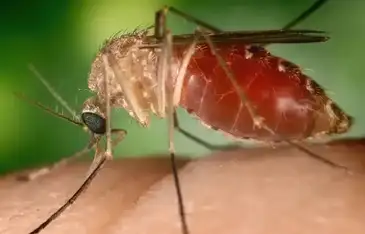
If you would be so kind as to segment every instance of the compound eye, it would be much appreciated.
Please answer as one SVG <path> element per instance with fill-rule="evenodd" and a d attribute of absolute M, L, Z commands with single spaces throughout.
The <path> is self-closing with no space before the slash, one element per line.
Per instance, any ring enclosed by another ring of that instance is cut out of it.
<path fill-rule="evenodd" d="M 106 119 L 97 114 L 90 112 L 83 112 L 81 116 L 84 123 L 88 128 L 90 131 L 96 134 L 105 134 L 106 130 Z"/>

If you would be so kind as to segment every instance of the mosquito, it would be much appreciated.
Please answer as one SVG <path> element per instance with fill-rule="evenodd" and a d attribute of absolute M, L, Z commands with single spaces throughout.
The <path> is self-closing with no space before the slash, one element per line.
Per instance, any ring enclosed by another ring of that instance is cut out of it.
<path fill-rule="evenodd" d="M 69 200 L 31 233 L 39 233 L 69 207 L 87 187 L 107 160 L 113 158 L 112 149 L 127 133 L 122 129 L 112 129 L 110 123 L 111 119 L 110 108 L 124 108 L 143 128 L 148 126 L 151 113 L 161 118 L 167 118 L 169 130 L 169 150 L 178 203 L 178 208 L 182 234 L 189 234 L 181 189 L 175 161 L 174 129 L 192 140 L 212 150 L 223 150 L 210 144 L 180 127 L 175 108 L 181 107 L 197 118 L 206 126 L 232 136 L 236 139 L 254 139 L 262 141 L 285 142 L 305 152 L 312 157 L 334 167 L 342 167 L 317 155 L 297 142 L 310 138 L 347 132 L 352 124 L 352 118 L 348 115 L 332 100 L 328 97 L 322 87 L 303 73 L 298 66 L 282 58 L 274 56 L 265 49 L 266 45 L 276 43 L 311 43 L 324 42 L 329 39 L 324 32 L 312 30 L 295 30 L 291 29 L 323 5 L 328 0 L 317 0 L 310 8 L 280 30 L 252 31 L 223 31 L 173 7 L 165 7 L 155 13 L 154 35 L 148 34 L 151 28 L 113 37 L 106 42 L 94 60 L 88 80 L 88 88 L 97 94 L 85 101 L 80 120 L 74 120 L 54 112 L 37 102 L 31 102 L 44 110 L 85 128 L 91 133 L 91 140 L 87 148 L 97 147 L 90 171 L 85 181 Z M 172 35 L 166 24 L 168 11 L 198 25 L 194 34 Z M 61 103 L 63 101 L 38 73 L 37 76 Z M 105 134 L 107 142 L 105 151 L 100 149 L 99 141 Z M 111 141 L 113 133 L 119 136 L 117 140 Z"/>

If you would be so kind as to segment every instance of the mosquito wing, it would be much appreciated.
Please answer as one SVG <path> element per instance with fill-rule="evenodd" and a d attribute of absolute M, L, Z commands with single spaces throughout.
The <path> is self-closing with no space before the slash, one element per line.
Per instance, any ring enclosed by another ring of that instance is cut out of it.
<path fill-rule="evenodd" d="M 290 43 L 308 43 L 323 42 L 329 39 L 325 32 L 321 31 L 309 30 L 269 30 L 265 31 L 235 31 L 231 32 L 217 33 L 210 35 L 213 42 L 220 43 L 230 42 L 237 41 L 244 43 L 255 44 Z"/>
<path fill-rule="evenodd" d="M 266 30 L 264 31 L 228 31 L 216 33 L 206 33 L 214 43 L 233 43 L 256 44 L 273 44 L 296 43 L 312 43 L 328 41 L 329 37 L 326 33 L 322 31 L 312 30 Z M 183 34 L 181 35 L 174 35 L 173 38 L 174 44 L 189 44 L 196 36 L 193 34 Z M 200 38 L 198 35 L 198 43 L 203 42 L 204 44 L 205 40 L 201 34 Z M 152 41 L 148 41 L 152 44 L 158 44 L 158 42 L 151 36 Z"/>

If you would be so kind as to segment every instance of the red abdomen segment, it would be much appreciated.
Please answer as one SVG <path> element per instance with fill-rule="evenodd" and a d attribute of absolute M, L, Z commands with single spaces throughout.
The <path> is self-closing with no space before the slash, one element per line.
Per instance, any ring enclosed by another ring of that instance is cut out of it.
<path fill-rule="evenodd" d="M 218 52 L 222 57 L 235 76 L 240 87 L 244 92 L 259 116 L 263 117 L 265 123 L 278 134 L 274 136 L 266 130 L 255 128 L 251 117 L 245 105 L 243 105 L 234 87 L 208 46 L 204 44 L 199 44 L 190 62 L 184 82 L 180 103 L 181 107 L 196 115 L 201 121 L 215 129 L 219 129 L 237 138 L 250 138 L 260 140 L 280 140 L 279 136 L 298 140 L 321 134 L 341 133 L 347 131 L 351 124 L 351 117 L 347 116 L 332 100 L 328 98 L 322 88 L 310 78 L 302 73 L 299 67 L 281 58 L 273 56 L 263 47 L 240 44 L 217 44 Z M 183 50 L 175 48 L 176 56 L 181 59 Z"/>

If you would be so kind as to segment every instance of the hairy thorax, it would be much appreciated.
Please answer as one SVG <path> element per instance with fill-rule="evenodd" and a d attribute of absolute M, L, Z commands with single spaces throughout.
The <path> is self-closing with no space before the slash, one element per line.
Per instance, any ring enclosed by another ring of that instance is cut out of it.
<path fill-rule="evenodd" d="M 113 38 L 107 41 L 94 60 L 88 81 L 88 85 L 89 89 L 97 94 L 99 104 L 105 103 L 107 96 L 105 86 L 105 77 L 106 79 L 105 64 L 102 58 L 103 55 L 112 56 L 117 65 L 114 69 L 113 76 L 109 78 L 109 95 L 111 106 L 123 108 L 143 126 L 149 125 L 149 115 L 151 112 L 160 117 L 164 117 L 165 113 L 158 112 L 159 104 L 157 98 L 161 88 L 157 83 L 157 72 L 158 48 L 143 48 L 147 43 L 149 39 L 145 30 L 140 32 L 128 34 Z M 176 67 L 176 61 L 174 61 L 173 67 Z"/>

